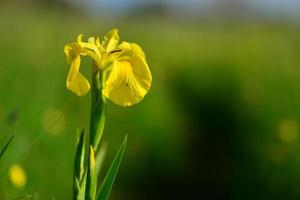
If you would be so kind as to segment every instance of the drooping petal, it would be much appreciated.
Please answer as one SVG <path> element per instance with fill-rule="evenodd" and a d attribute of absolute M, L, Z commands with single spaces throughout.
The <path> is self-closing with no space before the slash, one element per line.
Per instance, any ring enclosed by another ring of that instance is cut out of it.
<path fill-rule="evenodd" d="M 122 51 L 123 49 L 123 51 L 126 50 L 124 51 L 129 50 L 131 49 L 130 43 L 129 43 L 125 41 L 124 41 L 116 48 L 117 52 L 118 50 Z"/>
<path fill-rule="evenodd" d="M 134 43 L 130 43 L 131 48 L 134 53 L 138 55 L 142 58 L 145 59 L 145 54 L 142 49 L 139 45 Z"/>
<path fill-rule="evenodd" d="M 151 74 L 146 62 L 142 57 L 138 55 L 133 55 L 129 60 L 125 61 L 115 61 L 113 65 L 112 69 L 105 84 L 105 88 L 102 91 L 103 95 L 109 99 L 116 104 L 123 106 L 131 106 L 141 101 L 149 90 L 151 85 L 152 79 Z"/>
<path fill-rule="evenodd" d="M 129 59 L 134 56 L 137 55 L 141 57 L 141 58 L 145 60 L 145 54 L 140 46 L 134 43 L 129 43 L 124 41 L 115 49 L 111 55 L 111 56 L 118 57 L 119 60 Z"/>
<path fill-rule="evenodd" d="M 79 55 L 75 57 L 72 61 L 71 65 L 67 78 L 68 81 L 72 81 L 77 75 L 79 72 L 79 71 L 81 60 Z"/>
<path fill-rule="evenodd" d="M 81 53 L 80 46 L 76 43 L 70 43 L 72 44 L 65 45 L 64 50 L 64 51 L 66 55 L 68 64 L 71 64 L 76 57 Z"/>
<path fill-rule="evenodd" d="M 104 40 L 102 44 L 103 48 L 107 51 L 105 52 L 110 52 L 115 49 L 118 45 L 120 39 L 119 37 L 118 30 L 116 29 L 114 29 L 112 30 L 105 35 Z"/>
<path fill-rule="evenodd" d="M 72 81 L 68 81 L 67 84 L 67 88 L 79 96 L 83 96 L 83 95 L 87 94 L 90 89 L 90 85 L 87 79 L 79 72 L 75 78 Z"/>
<path fill-rule="evenodd" d="M 67 88 L 79 96 L 85 95 L 90 89 L 90 85 L 87 79 L 79 72 L 80 62 L 80 58 L 78 55 L 73 61 L 71 65 L 70 71 L 69 71 L 66 84 Z"/>

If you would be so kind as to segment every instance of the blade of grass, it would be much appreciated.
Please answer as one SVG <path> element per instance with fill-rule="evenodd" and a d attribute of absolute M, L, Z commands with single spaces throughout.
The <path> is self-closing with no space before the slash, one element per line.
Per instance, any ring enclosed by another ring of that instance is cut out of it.
<path fill-rule="evenodd" d="M 111 189 L 115 179 L 121 162 L 123 157 L 127 142 L 127 135 L 126 135 L 123 142 L 120 147 L 117 154 L 110 167 L 105 177 L 102 185 L 99 191 L 98 192 L 96 200 L 107 200 L 109 196 Z"/>
<path fill-rule="evenodd" d="M 94 199 L 97 191 L 98 183 L 97 185 L 97 180 L 99 176 L 100 171 L 105 157 L 107 147 L 108 146 L 104 143 L 101 147 L 95 158 L 95 169 L 91 170 L 91 172 L 93 172 L 91 180 L 90 193 L 91 198 Z"/>
<path fill-rule="evenodd" d="M 85 132 L 86 131 L 82 130 L 79 136 L 79 137 L 76 149 L 75 159 L 74 166 L 73 193 L 73 199 L 76 200 L 80 199 L 80 193 L 82 193 L 81 183 L 83 178 L 84 170 L 84 165 L 85 141 Z"/>
<path fill-rule="evenodd" d="M 13 134 L 3 148 L 0 152 L 0 160 L 1 158 L 4 154 L 7 148 L 11 142 L 14 137 L 14 134 Z"/>

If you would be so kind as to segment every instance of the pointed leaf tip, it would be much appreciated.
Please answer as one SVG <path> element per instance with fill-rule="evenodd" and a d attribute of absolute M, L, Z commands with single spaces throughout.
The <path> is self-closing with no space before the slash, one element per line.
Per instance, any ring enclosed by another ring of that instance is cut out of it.
<path fill-rule="evenodd" d="M 1 158 L 4 154 L 8 147 L 15 135 L 13 134 L 4 146 L 2 150 L 0 150 L 0 160 Z"/>
<path fill-rule="evenodd" d="M 98 192 L 96 200 L 107 200 L 109 196 L 111 189 L 115 179 L 121 162 L 124 154 L 127 142 L 127 135 L 126 135 L 119 149 L 117 154 L 110 167 L 105 177 L 102 185 L 99 191 Z"/>

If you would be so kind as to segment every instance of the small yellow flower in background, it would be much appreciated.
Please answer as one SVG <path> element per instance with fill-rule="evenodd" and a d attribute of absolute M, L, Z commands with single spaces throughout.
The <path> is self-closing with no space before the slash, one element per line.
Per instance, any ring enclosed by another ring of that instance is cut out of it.
<path fill-rule="evenodd" d="M 9 177 L 12 184 L 17 188 L 22 188 L 26 185 L 27 177 L 26 179 L 26 174 L 22 167 L 20 165 L 16 164 L 14 165 L 12 165 L 9 170 Z"/>
<path fill-rule="evenodd" d="M 81 56 L 89 56 L 93 61 L 93 63 L 100 72 L 107 74 L 107 78 L 105 81 L 104 88 L 102 88 L 102 94 L 116 104 L 123 106 L 131 106 L 141 101 L 149 90 L 152 82 L 151 74 L 146 61 L 145 55 L 141 47 L 137 44 L 125 42 L 119 43 L 120 38 L 119 37 L 118 30 L 114 29 L 105 35 L 104 39 L 101 43 L 99 37 L 89 37 L 87 42 L 82 42 L 82 35 L 78 35 L 77 42 L 66 45 L 64 50 L 67 57 L 67 61 L 71 65 L 66 84 L 68 89 L 80 96 L 85 95 L 90 90 L 90 86 L 89 82 L 79 71 L 81 60 Z"/>

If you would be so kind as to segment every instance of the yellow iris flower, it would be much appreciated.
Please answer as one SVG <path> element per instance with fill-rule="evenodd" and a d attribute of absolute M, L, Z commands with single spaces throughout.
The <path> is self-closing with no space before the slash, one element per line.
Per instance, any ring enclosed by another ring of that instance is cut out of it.
<path fill-rule="evenodd" d="M 81 56 L 87 56 L 91 58 L 94 64 L 101 73 L 107 73 L 107 78 L 105 81 L 104 88 L 102 88 L 102 94 L 116 104 L 123 106 L 131 106 L 141 101 L 150 89 L 152 79 L 150 71 L 147 64 L 144 52 L 139 45 L 132 43 L 125 42 L 119 43 L 120 37 L 119 39 L 118 30 L 114 29 L 105 35 L 104 39 L 101 43 L 99 38 L 90 37 L 87 42 L 82 42 L 82 35 L 78 35 L 77 42 L 66 45 L 64 49 L 68 62 L 71 66 L 68 75 L 66 84 L 68 89 L 80 96 L 87 94 L 90 89 L 90 85 L 89 82 L 79 71 L 81 60 Z"/>

